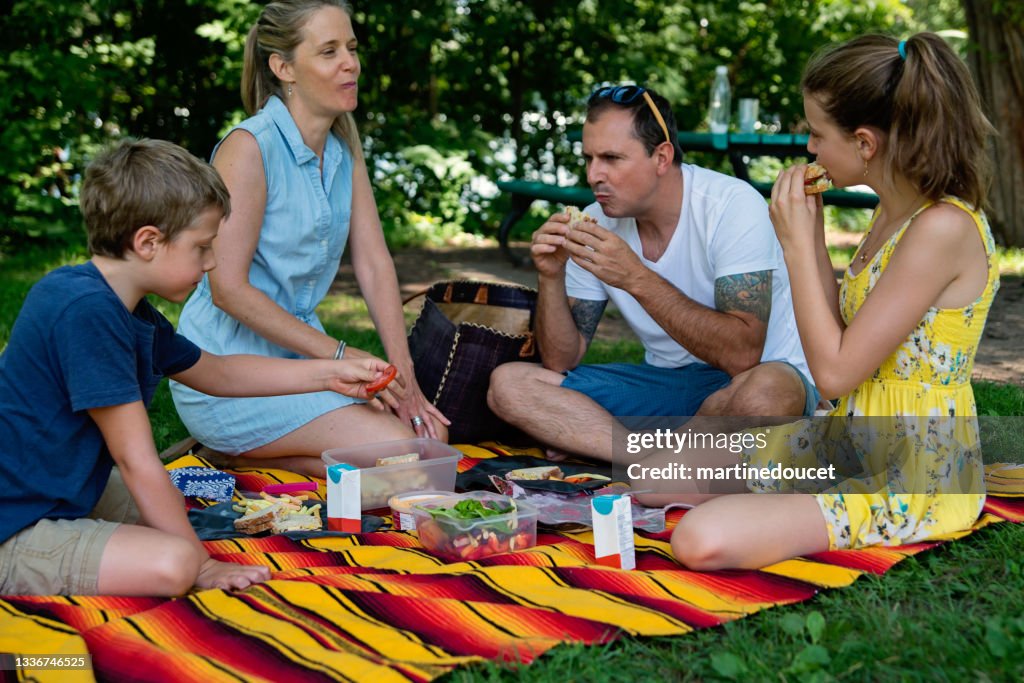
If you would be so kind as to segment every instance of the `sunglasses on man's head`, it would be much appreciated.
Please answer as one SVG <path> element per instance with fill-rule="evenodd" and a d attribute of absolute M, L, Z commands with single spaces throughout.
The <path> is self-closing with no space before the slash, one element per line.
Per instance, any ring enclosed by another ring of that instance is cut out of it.
<path fill-rule="evenodd" d="M 600 88 L 593 93 L 590 99 L 608 99 L 617 104 L 630 105 L 642 96 L 646 101 L 665 135 L 665 141 L 671 143 L 666 123 L 646 88 L 636 85 L 626 85 L 622 86 L 609 86 Z"/>
<path fill-rule="evenodd" d="M 613 102 L 621 104 L 631 104 L 646 92 L 646 88 L 636 85 L 625 85 L 623 86 L 609 86 L 600 88 L 593 93 L 592 97 L 602 99 L 611 99 Z"/>

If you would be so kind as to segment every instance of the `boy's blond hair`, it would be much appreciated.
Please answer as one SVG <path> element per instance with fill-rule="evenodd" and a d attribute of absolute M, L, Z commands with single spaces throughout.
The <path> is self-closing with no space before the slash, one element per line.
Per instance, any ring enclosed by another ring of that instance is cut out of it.
<path fill-rule="evenodd" d="M 191 226 L 201 213 L 211 208 L 220 209 L 226 217 L 230 212 L 230 196 L 222 179 L 214 168 L 177 145 L 163 140 L 126 138 L 100 153 L 87 169 L 81 191 L 80 206 L 85 222 L 90 254 L 121 259 L 130 248 L 133 236 L 139 228 L 149 225 L 159 228 L 166 241 L 172 241 L 180 231 Z"/>

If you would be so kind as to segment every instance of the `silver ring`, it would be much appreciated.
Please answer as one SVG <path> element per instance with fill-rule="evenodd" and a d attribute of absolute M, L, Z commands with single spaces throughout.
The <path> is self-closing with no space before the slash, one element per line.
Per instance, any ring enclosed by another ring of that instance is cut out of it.
<path fill-rule="evenodd" d="M 418 427 L 423 425 L 424 421 L 422 417 L 418 415 L 416 415 L 411 418 L 411 422 L 414 427 Z"/>

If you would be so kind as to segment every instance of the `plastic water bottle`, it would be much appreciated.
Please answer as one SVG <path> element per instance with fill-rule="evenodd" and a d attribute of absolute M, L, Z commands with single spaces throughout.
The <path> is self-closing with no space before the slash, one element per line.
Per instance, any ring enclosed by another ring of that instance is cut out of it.
<path fill-rule="evenodd" d="M 713 134 L 722 134 L 728 131 L 731 115 L 731 92 L 726 65 L 718 65 L 715 71 L 715 76 L 710 96 L 709 109 L 709 117 L 710 129 Z"/>

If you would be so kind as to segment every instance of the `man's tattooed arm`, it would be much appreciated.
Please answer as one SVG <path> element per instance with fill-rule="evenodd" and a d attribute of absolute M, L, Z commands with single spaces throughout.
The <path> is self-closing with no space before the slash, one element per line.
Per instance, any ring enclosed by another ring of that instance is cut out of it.
<path fill-rule="evenodd" d="M 714 297 L 716 309 L 722 312 L 739 311 L 751 314 L 758 320 L 766 324 L 770 316 L 772 300 L 772 271 L 766 270 L 719 277 L 715 281 Z"/>
<path fill-rule="evenodd" d="M 577 328 L 586 341 L 588 347 L 592 340 L 599 322 L 606 307 L 608 300 L 596 300 L 574 299 L 570 305 L 572 316 Z"/>

